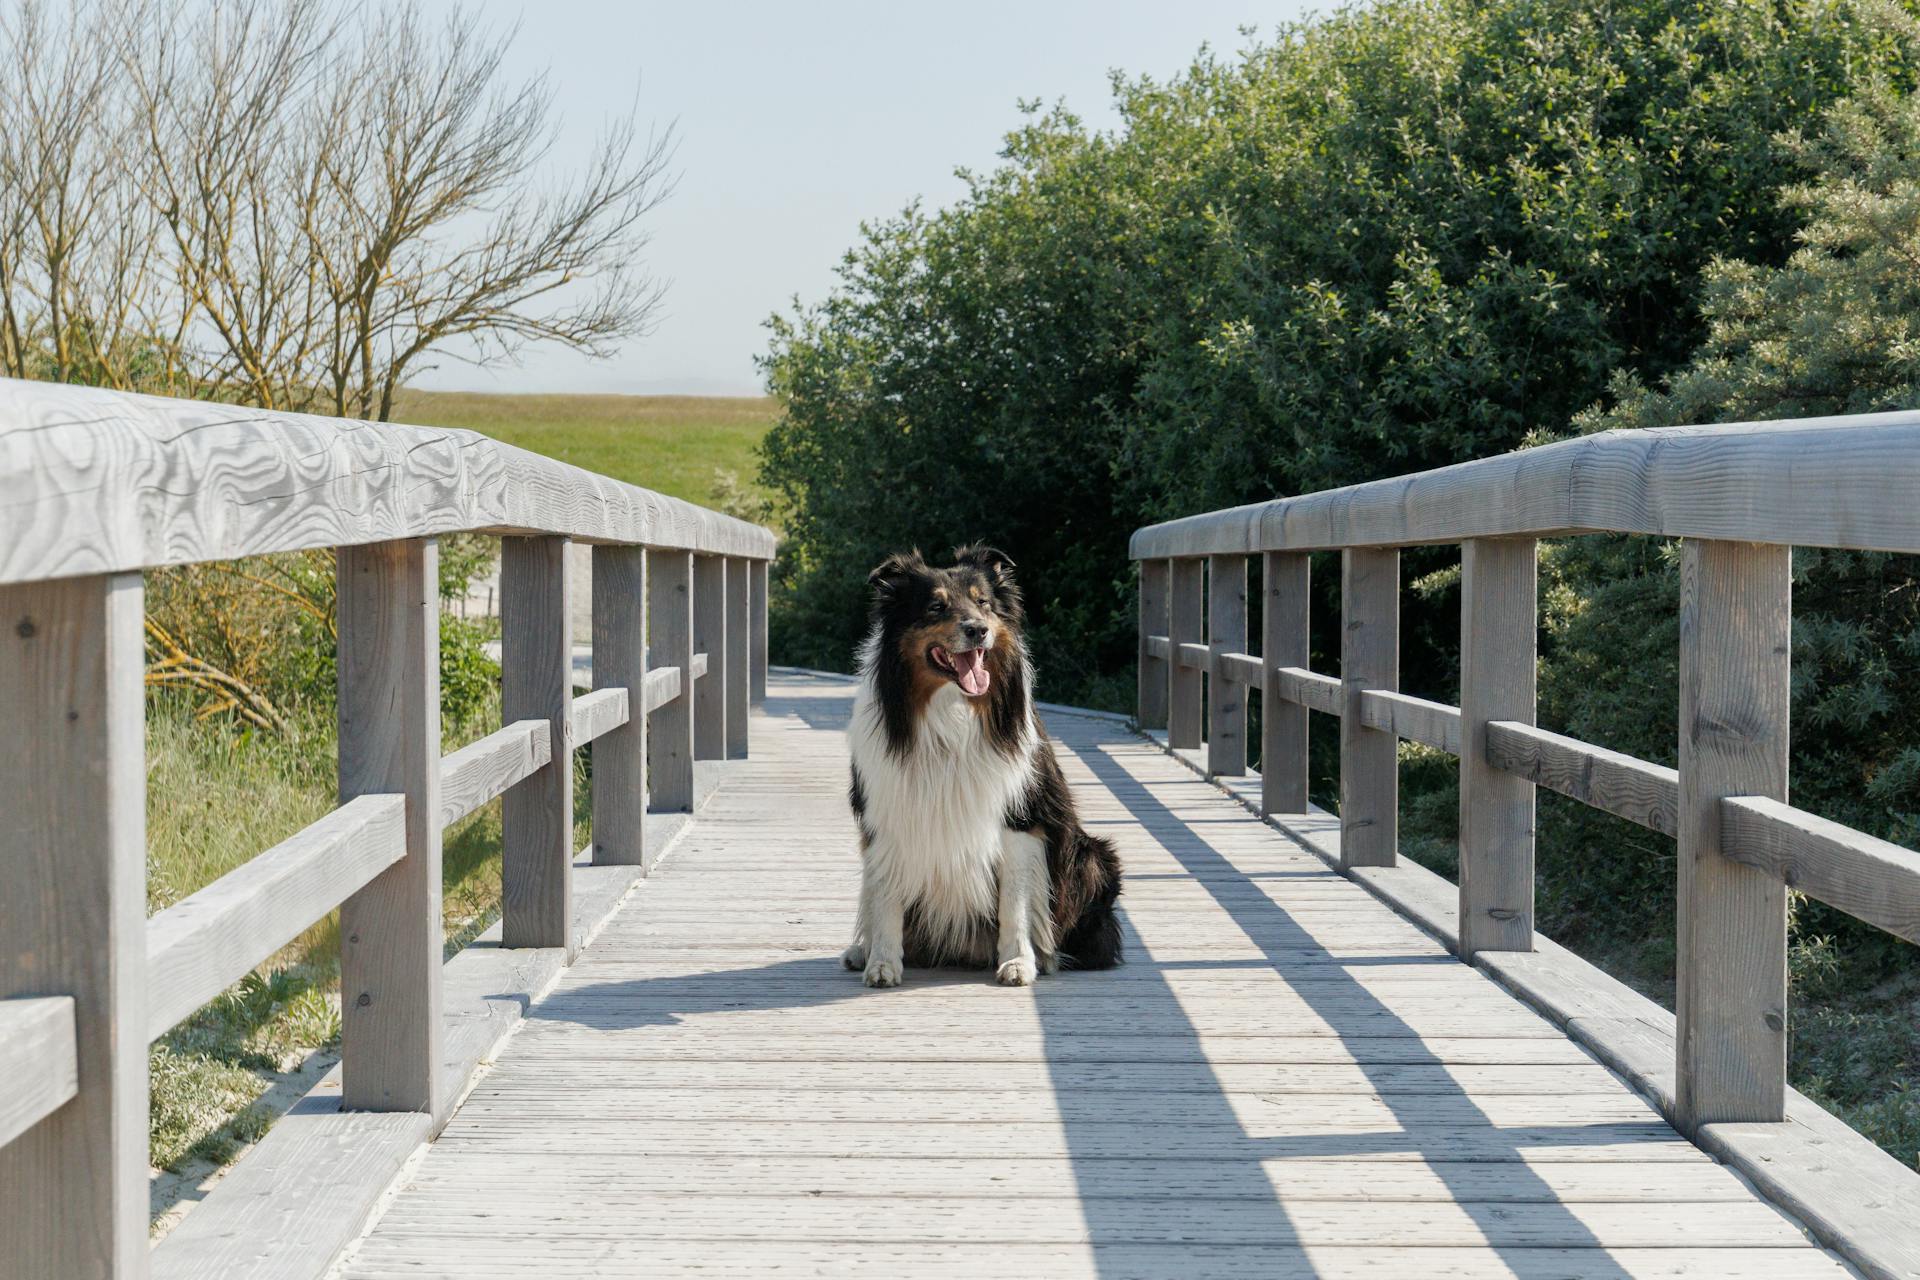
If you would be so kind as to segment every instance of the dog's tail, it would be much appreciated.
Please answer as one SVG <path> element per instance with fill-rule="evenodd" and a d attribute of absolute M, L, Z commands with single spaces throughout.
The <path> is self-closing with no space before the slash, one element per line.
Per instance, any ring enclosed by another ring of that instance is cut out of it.
<path fill-rule="evenodd" d="M 1115 908 L 1122 887 L 1119 857 L 1110 841 L 1075 830 L 1073 838 L 1078 846 L 1068 863 L 1083 895 L 1079 914 L 1058 945 L 1057 952 L 1064 966 L 1079 969 L 1108 969 L 1122 963 L 1123 939 Z"/>

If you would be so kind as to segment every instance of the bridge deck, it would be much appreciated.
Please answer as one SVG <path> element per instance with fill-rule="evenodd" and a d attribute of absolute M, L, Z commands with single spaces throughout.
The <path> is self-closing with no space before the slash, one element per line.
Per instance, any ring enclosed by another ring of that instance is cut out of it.
<path fill-rule="evenodd" d="M 344 1264 L 346 1277 L 727 1274 L 1114 1276 L 1832 1276 L 1846 1271 L 1732 1174 L 1677 1136 L 1644 1101 L 1546 1022 L 1385 906 L 1121 726 L 1088 716 L 1048 717 L 1087 821 L 1122 847 L 1132 962 L 1114 973 L 1058 975 L 1027 991 L 996 989 L 980 974 L 912 972 L 901 990 L 870 993 L 835 961 L 850 929 L 857 878 L 842 732 L 851 694 L 845 682 L 775 675 L 750 761 L 733 772 L 676 849 L 537 1007 Z"/>

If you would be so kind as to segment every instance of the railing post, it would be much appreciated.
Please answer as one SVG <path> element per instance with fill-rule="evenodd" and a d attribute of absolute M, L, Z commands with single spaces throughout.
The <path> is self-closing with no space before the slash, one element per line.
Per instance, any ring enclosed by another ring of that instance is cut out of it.
<path fill-rule="evenodd" d="M 570 705 L 572 680 L 567 545 L 565 536 L 503 537 L 501 575 L 503 724 L 522 719 L 548 719 L 552 736 L 551 761 L 503 796 L 503 945 L 510 947 L 556 947 L 571 950 L 572 789 L 573 765 Z"/>
<path fill-rule="evenodd" d="M 1278 696 L 1276 670 L 1283 667 L 1309 668 L 1310 560 L 1306 552 L 1269 552 L 1264 557 L 1263 579 L 1262 664 L 1263 668 L 1261 769 L 1263 813 L 1304 813 L 1308 807 L 1308 708 Z"/>
<path fill-rule="evenodd" d="M 1210 665 L 1207 682 L 1208 736 L 1208 772 L 1210 776 L 1240 776 L 1246 772 L 1247 686 L 1223 674 L 1219 660 L 1222 654 L 1247 651 L 1247 557 L 1243 555 L 1216 555 L 1209 557 L 1208 590 Z"/>
<path fill-rule="evenodd" d="M 647 730 L 650 807 L 657 812 L 691 812 L 694 803 L 693 746 L 693 682 L 692 555 L 684 550 L 649 549 L 647 573 L 651 635 L 649 669 L 679 669 L 680 693 L 650 714 Z"/>
<path fill-rule="evenodd" d="M 747 559 L 731 557 L 726 559 L 725 686 L 726 755 L 730 759 L 745 759 L 749 752 L 751 660 L 751 587 Z"/>
<path fill-rule="evenodd" d="M 1459 948 L 1464 960 L 1481 951 L 1532 951 L 1535 870 L 1534 787 L 1529 780 L 1491 766 L 1486 759 L 1486 723 L 1496 719 L 1534 725 L 1537 648 L 1537 542 L 1529 538 L 1469 540 L 1462 547 L 1461 746 L 1459 761 Z"/>
<path fill-rule="evenodd" d="M 1204 559 L 1187 557 L 1170 560 L 1170 576 L 1168 745 L 1177 749 L 1195 749 L 1202 744 L 1202 672 L 1181 662 L 1181 643 L 1200 643 L 1203 639 L 1204 587 Z"/>
<path fill-rule="evenodd" d="M 1688 539 L 1683 546 L 1680 614 L 1677 977 L 1677 1103 L 1683 1127 L 1690 1132 L 1709 1122 L 1778 1121 L 1784 1116 L 1787 982 L 1786 947 L 1787 889 L 1770 873 L 1735 863 L 1721 855 L 1719 801 L 1730 794 L 1786 800 L 1790 713 L 1791 549 L 1785 546 Z"/>
<path fill-rule="evenodd" d="M 1342 554 L 1342 596 L 1343 630 L 1341 674 L 1343 689 L 1340 776 L 1341 857 L 1343 866 L 1394 866 L 1397 853 L 1397 738 L 1393 733 L 1366 726 L 1360 716 L 1360 693 L 1367 689 L 1396 690 L 1398 681 L 1399 548 L 1347 548 Z"/>
<path fill-rule="evenodd" d="M 726 756 L 726 691 L 727 677 L 726 646 L 727 619 L 726 598 L 727 562 L 723 556 L 695 555 L 693 578 L 693 652 L 707 654 L 706 674 L 693 685 L 694 753 L 695 760 L 724 760 Z"/>
<path fill-rule="evenodd" d="M 148 1275 L 148 1127 L 142 577 L 131 573 L 0 586 L 0 791 L 7 805 L 0 832 L 0 997 L 69 995 L 74 998 L 78 1094 L 0 1150 L 0 1235 L 7 1243 L 0 1270 L 10 1277 L 56 1280 L 85 1275 L 127 1280 Z"/>
<path fill-rule="evenodd" d="M 1138 562 L 1140 605 L 1137 668 L 1137 722 L 1142 729 L 1165 729 L 1168 724 L 1168 703 L 1170 662 L 1153 655 L 1148 650 L 1149 637 L 1156 635 L 1170 636 L 1169 614 L 1170 560 L 1151 559 Z"/>
<path fill-rule="evenodd" d="M 751 646 L 750 701 L 753 706 L 763 705 L 766 701 L 769 657 L 768 634 L 768 588 L 769 562 L 761 558 L 747 562 L 751 581 Z"/>
<path fill-rule="evenodd" d="M 628 691 L 629 721 L 592 742 L 592 860 L 597 865 L 645 865 L 646 757 L 647 752 L 645 715 L 647 600 L 646 552 L 642 546 L 598 545 L 592 552 L 593 680 L 596 689 L 625 687 Z"/>
<path fill-rule="evenodd" d="M 359 1110 L 423 1112 L 442 1119 L 447 1101 L 440 1078 L 441 990 L 443 951 L 440 786 L 439 591 L 437 544 L 430 538 L 340 548 L 336 554 L 339 800 L 343 803 L 364 794 L 402 794 L 406 797 L 407 856 L 343 902 L 341 911 L 342 1107 Z"/>

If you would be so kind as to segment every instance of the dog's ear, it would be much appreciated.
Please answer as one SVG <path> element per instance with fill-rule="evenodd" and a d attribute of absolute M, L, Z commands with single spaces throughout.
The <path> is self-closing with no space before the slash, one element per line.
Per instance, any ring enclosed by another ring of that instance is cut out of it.
<path fill-rule="evenodd" d="M 999 588 L 1010 588 L 1015 586 L 1013 572 L 1015 564 L 1006 553 L 981 543 L 973 543 L 954 548 L 953 555 L 956 566 L 970 566 L 977 569 Z"/>
<path fill-rule="evenodd" d="M 917 548 L 909 552 L 894 554 L 886 559 L 870 573 L 868 581 L 876 605 L 885 605 L 894 601 L 911 578 L 925 571 L 925 563 Z"/>

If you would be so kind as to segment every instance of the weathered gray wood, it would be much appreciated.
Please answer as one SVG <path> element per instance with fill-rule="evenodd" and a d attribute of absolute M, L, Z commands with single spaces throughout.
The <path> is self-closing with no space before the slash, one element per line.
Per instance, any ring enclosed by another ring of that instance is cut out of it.
<path fill-rule="evenodd" d="M 748 562 L 751 596 L 750 685 L 752 706 L 764 705 L 767 692 L 767 672 L 769 661 L 768 615 L 769 611 L 769 562 L 764 559 L 755 559 Z"/>
<path fill-rule="evenodd" d="M 1383 690 L 1362 691 L 1359 704 L 1362 722 L 1370 727 L 1456 755 L 1461 753 L 1461 712 L 1458 708 L 1400 693 Z"/>
<path fill-rule="evenodd" d="M 1246 685 L 1221 676 L 1220 658 L 1227 653 L 1243 653 L 1247 645 L 1247 565 L 1245 556 L 1214 556 L 1208 562 L 1208 647 L 1211 657 L 1207 689 L 1207 733 L 1209 773 L 1214 776 L 1240 776 L 1246 772 Z"/>
<path fill-rule="evenodd" d="M 646 677 L 645 711 L 648 715 L 671 702 L 680 696 L 682 681 L 680 667 L 669 667 L 650 670 Z"/>
<path fill-rule="evenodd" d="M 1683 546 L 1680 626 L 1679 873 L 1677 948 L 1677 1093 L 1680 1116 L 1689 1132 L 1707 1123 L 1779 1120 L 1785 1112 L 1787 889 L 1767 871 L 1735 863 L 1721 854 L 1720 801 L 1729 794 L 1786 800 L 1790 698 L 1790 547 L 1689 540 Z"/>
<path fill-rule="evenodd" d="M 1260 657 L 1242 652 L 1226 652 L 1214 656 L 1212 663 L 1212 674 L 1222 680 L 1228 680 L 1252 688 L 1260 688 L 1264 679 L 1265 668 Z"/>
<path fill-rule="evenodd" d="M 57 1280 L 78 1276 L 137 1277 L 146 1274 L 147 1172 L 147 1021 L 146 1017 L 142 583 L 138 574 L 124 574 L 0 588 L 0 790 L 6 815 L 0 822 L 0 998 L 72 996 L 78 1095 L 0 1149 L 0 1264 L 10 1277 Z"/>
<path fill-rule="evenodd" d="M 441 1118 L 450 1102 L 439 1075 L 442 949 L 442 830 L 440 794 L 439 593 L 437 545 L 429 538 L 342 548 L 337 553 L 339 797 L 343 806 L 365 794 L 404 796 L 406 856 L 342 902 L 341 959 L 343 1105 L 354 1110 L 423 1112 Z"/>
<path fill-rule="evenodd" d="M 1367 689 L 1394 690 L 1398 684 L 1399 555 L 1398 548 L 1353 548 L 1342 552 L 1342 708 L 1340 771 L 1341 850 L 1343 866 L 1393 866 L 1397 856 L 1397 737 L 1367 725 L 1361 717 L 1360 694 Z"/>
<path fill-rule="evenodd" d="M 570 710 L 574 748 L 586 745 L 627 724 L 629 720 L 630 705 L 627 688 L 622 687 L 602 687 L 572 700 Z"/>
<path fill-rule="evenodd" d="M 709 654 L 703 650 L 693 655 L 688 668 L 691 680 L 696 683 L 701 680 L 707 675 L 709 668 Z"/>
<path fill-rule="evenodd" d="M 74 998 L 67 996 L 0 999 L 0 1079 L 8 1083 L 0 1093 L 0 1149 L 78 1094 L 78 1072 Z"/>
<path fill-rule="evenodd" d="M 693 600 L 692 557 L 684 551 L 649 550 L 647 554 L 650 642 L 650 663 L 656 669 L 673 671 L 677 682 L 676 697 L 650 710 L 647 729 L 649 804 L 657 812 L 691 812 L 694 798 L 693 704 Z"/>
<path fill-rule="evenodd" d="M 1188 642 L 1178 645 L 1176 661 L 1179 667 L 1205 674 L 1211 670 L 1212 660 L 1210 647 L 1205 643 Z"/>
<path fill-rule="evenodd" d="M 1277 698 L 1333 716 L 1343 716 L 1345 709 L 1342 682 L 1337 678 L 1296 667 L 1277 667 L 1274 673 L 1273 687 Z"/>
<path fill-rule="evenodd" d="M 726 562 L 724 667 L 726 678 L 724 692 L 725 716 L 725 756 L 729 759 L 744 759 L 749 752 L 751 661 L 751 586 L 748 560 L 730 557 Z"/>
<path fill-rule="evenodd" d="M 647 715 L 646 692 L 649 682 L 647 646 L 647 554 L 644 548 L 600 546 L 593 552 L 593 670 L 596 689 L 626 689 L 627 716 L 622 725 L 593 740 L 592 861 L 597 865 L 644 865 L 646 794 Z"/>
<path fill-rule="evenodd" d="M 1721 855 L 1737 862 L 1766 872 L 1787 886 L 1912 942 L 1920 942 L 1920 854 L 1769 798 L 1740 796 L 1721 800 Z"/>
<path fill-rule="evenodd" d="M 1189 558 L 1170 561 L 1170 666 L 1168 724 L 1169 741 L 1176 748 L 1198 748 L 1202 742 L 1202 670 L 1183 662 L 1182 646 L 1192 644 L 1204 645 L 1204 560 Z"/>
<path fill-rule="evenodd" d="M 443 827 L 469 814 L 548 763 L 551 758 L 551 730 L 547 720 L 516 721 L 442 758 L 441 766 L 441 793 L 440 816 Z"/>
<path fill-rule="evenodd" d="M 1170 672 L 1164 647 L 1157 649 L 1153 642 L 1158 638 L 1164 646 L 1169 630 L 1170 561 L 1156 559 L 1139 562 L 1139 650 L 1137 660 L 1137 690 L 1136 719 L 1143 729 L 1165 729 L 1167 725 Z"/>
<path fill-rule="evenodd" d="M 505 794 L 503 804 L 502 922 L 504 944 L 510 947 L 570 947 L 573 804 L 572 685 L 567 540 L 559 537 L 501 539 L 502 719 L 542 719 L 550 724 L 551 761 Z"/>
<path fill-rule="evenodd" d="M 1677 832 L 1678 771 L 1513 720 L 1487 723 L 1485 758 L 1489 764 L 1597 808 L 1670 836 Z"/>
<path fill-rule="evenodd" d="M 407 854 L 406 802 L 403 795 L 364 794 L 148 920 L 147 926 L 148 1036 L 156 1039 L 209 1001 Z"/>
<path fill-rule="evenodd" d="M 1310 560 L 1305 553 L 1272 552 L 1263 559 L 1262 684 L 1262 740 L 1260 760 L 1263 813 L 1304 812 L 1308 806 L 1308 706 L 1281 694 L 1279 668 L 1309 668 Z"/>
<path fill-rule="evenodd" d="M 693 566 L 693 645 L 696 653 L 709 657 L 709 667 L 703 671 L 689 663 L 696 677 L 692 685 L 694 758 L 698 760 L 722 760 L 727 758 L 726 717 L 728 671 L 725 662 L 727 638 L 727 561 L 722 556 L 695 556 Z"/>
<path fill-rule="evenodd" d="M 773 553 L 773 535 L 764 528 L 490 440 L 471 431 L 362 422 L 52 384 L 0 379 L 0 582 L 16 582 L 428 536 L 459 530 L 559 533 L 583 540 L 683 548 L 765 558 Z"/>
<path fill-rule="evenodd" d="M 1534 787 L 1526 779 L 1487 763 L 1486 726 L 1491 721 L 1534 723 L 1537 632 L 1537 545 L 1533 539 L 1470 539 L 1462 548 L 1461 706 L 1455 717 L 1454 751 L 1459 757 L 1459 946 L 1467 960 L 1482 951 L 1532 951 L 1535 882 Z"/>
<path fill-rule="evenodd" d="M 1149 654 L 1164 663 L 1171 662 L 1171 645 L 1169 637 L 1165 635 L 1153 635 L 1146 637 L 1145 644 Z M 1152 726 L 1142 726 L 1143 728 Z"/>

